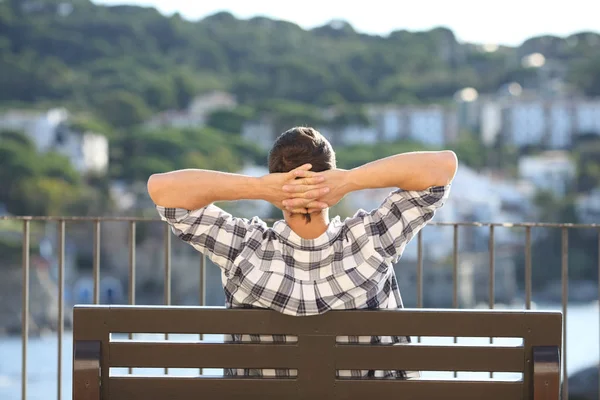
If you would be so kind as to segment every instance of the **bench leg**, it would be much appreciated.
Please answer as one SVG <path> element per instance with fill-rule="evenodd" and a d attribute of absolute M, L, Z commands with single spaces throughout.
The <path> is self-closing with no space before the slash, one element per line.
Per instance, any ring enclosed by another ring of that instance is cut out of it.
<path fill-rule="evenodd" d="M 539 346 L 533 348 L 533 372 L 534 400 L 559 400 L 560 396 L 560 378 L 561 372 L 559 347 L 553 346 Z"/>
<path fill-rule="evenodd" d="M 73 400 L 100 400 L 101 370 L 100 366 L 101 350 L 101 341 L 74 340 L 73 365 Z"/>

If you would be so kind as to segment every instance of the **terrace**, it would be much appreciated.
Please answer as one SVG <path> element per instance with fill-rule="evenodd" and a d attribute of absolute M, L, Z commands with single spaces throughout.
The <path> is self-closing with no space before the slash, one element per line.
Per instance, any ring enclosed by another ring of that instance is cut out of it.
<path fill-rule="evenodd" d="M 424 295 L 428 289 L 424 281 L 425 271 L 429 267 L 422 239 L 428 235 L 429 226 L 435 226 L 452 231 L 453 239 L 450 265 L 452 280 L 452 308 L 464 308 L 460 299 L 461 252 L 459 245 L 463 233 L 471 229 L 488 230 L 487 266 L 488 276 L 487 288 L 488 296 L 487 308 L 494 309 L 499 306 L 496 302 L 496 272 L 498 255 L 495 237 L 499 229 L 512 229 L 523 238 L 524 274 L 522 278 L 522 309 L 535 309 L 533 282 L 533 271 L 536 261 L 533 256 L 532 247 L 538 232 L 545 230 L 559 230 L 561 239 L 560 250 L 560 304 L 550 309 L 560 309 L 563 314 L 563 350 L 562 354 L 563 398 L 567 399 L 569 392 L 568 378 L 571 374 L 570 367 L 570 353 L 578 354 L 591 352 L 589 348 L 579 348 L 591 340 L 597 350 L 600 337 L 589 338 L 590 332 L 599 332 L 588 326 L 597 324 L 598 313 L 593 321 L 589 320 L 589 313 L 582 317 L 576 314 L 573 318 L 584 319 L 589 331 L 581 332 L 570 323 L 569 277 L 570 237 L 576 230 L 584 230 L 597 237 L 596 254 L 591 256 L 597 260 L 597 268 L 600 273 L 600 224 L 500 223 L 481 223 L 477 222 L 451 223 L 432 223 L 422 231 L 410 246 L 416 246 L 415 299 L 406 302 L 420 309 L 425 306 Z M 141 293 L 136 293 L 136 275 L 139 269 L 136 239 L 138 227 L 152 224 L 158 227 L 161 223 L 157 219 L 117 217 L 100 218 L 94 217 L 24 217 L 0 216 L 0 227 L 4 224 L 19 225 L 22 230 L 22 282 L 30 283 L 32 244 L 32 225 L 56 226 L 57 250 L 56 287 L 58 302 L 56 317 L 56 364 L 53 369 L 56 379 L 54 396 L 46 392 L 44 399 L 56 398 L 60 400 L 70 398 L 70 373 L 71 353 L 67 320 L 72 304 L 68 303 L 66 294 L 68 290 L 65 283 L 65 271 L 66 237 L 71 225 L 92 227 L 93 243 L 92 277 L 93 281 L 92 303 L 101 304 L 101 279 L 103 272 L 101 253 L 103 227 L 108 224 L 119 224 L 127 234 L 127 242 L 122 244 L 122 251 L 128 252 L 128 266 L 127 303 L 133 305 Z M 21 322 L 20 393 L 22 399 L 33 398 L 29 392 L 34 384 L 29 380 L 31 367 L 29 361 L 33 355 L 29 346 L 30 336 L 30 285 L 24 284 L 22 292 Z M 173 273 L 173 236 L 165 225 L 162 254 L 163 292 L 163 305 L 172 305 Z M 218 284 L 209 280 L 207 274 L 212 267 L 203 255 L 198 255 L 197 305 L 207 305 L 207 287 Z M 454 372 L 449 378 L 465 378 Z M 596 363 L 600 355 L 594 353 L 592 360 Z M 495 379 L 499 377 L 486 373 L 486 378 Z M 130 374 L 135 372 L 130 369 L 123 372 Z M 423 338 L 414 338 L 420 343 Z M 455 337 L 453 343 L 459 343 Z M 200 370 L 200 374 L 209 372 Z"/>

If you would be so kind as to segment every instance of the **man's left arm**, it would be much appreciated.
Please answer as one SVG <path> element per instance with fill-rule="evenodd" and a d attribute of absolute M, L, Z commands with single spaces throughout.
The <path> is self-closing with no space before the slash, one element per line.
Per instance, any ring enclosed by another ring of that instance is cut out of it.
<path fill-rule="evenodd" d="M 166 208 L 176 208 L 188 210 L 195 210 L 205 207 L 214 202 L 221 201 L 248 200 L 265 200 L 282 208 L 281 202 L 291 195 L 282 191 L 283 185 L 291 180 L 302 179 L 304 199 L 316 199 L 326 193 L 328 189 L 324 183 L 324 178 L 321 174 L 310 171 L 310 164 L 306 164 L 288 173 L 270 174 L 258 178 L 235 174 L 216 171 L 195 169 L 188 169 L 152 175 L 147 182 L 148 193 L 155 204 Z M 317 208 L 327 205 L 316 202 L 310 206 Z"/>

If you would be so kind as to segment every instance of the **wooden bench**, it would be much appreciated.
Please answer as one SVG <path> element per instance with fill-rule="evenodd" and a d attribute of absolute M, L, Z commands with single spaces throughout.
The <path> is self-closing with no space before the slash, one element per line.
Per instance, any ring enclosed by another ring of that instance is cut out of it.
<path fill-rule="evenodd" d="M 73 400 L 107 400 L 274 399 L 281 400 L 308 399 L 312 400 L 345 399 L 351 400 L 400 399 L 420 400 L 453 399 L 468 400 L 559 399 L 560 381 L 560 356 L 562 333 L 562 314 L 557 312 L 517 311 L 437 310 L 335 311 L 312 317 L 290 317 L 272 311 L 194 307 L 76 306 L 74 310 L 74 327 Z M 262 378 L 145 376 L 131 375 L 109 376 L 110 367 L 171 368 L 286 368 L 299 370 L 297 378 Z M 522 373 L 522 378 L 514 381 L 449 379 L 445 380 L 336 379 L 335 370 L 388 369 L 431 371 L 470 371 Z M 135 333 L 204 334 L 240 333 L 251 334 L 287 334 L 299 337 L 295 344 L 235 344 L 161 341 L 145 342 L 111 339 L 111 334 Z M 336 344 L 336 335 L 396 335 L 449 337 L 522 338 L 517 346 L 451 344 L 445 345 L 358 345 Z"/>

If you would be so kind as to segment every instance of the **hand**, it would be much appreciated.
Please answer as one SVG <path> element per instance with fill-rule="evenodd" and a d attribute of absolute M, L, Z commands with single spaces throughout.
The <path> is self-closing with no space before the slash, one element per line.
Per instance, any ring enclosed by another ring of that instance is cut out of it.
<path fill-rule="evenodd" d="M 306 196 L 307 185 L 300 180 L 290 181 L 281 189 L 288 194 L 288 199 L 282 202 L 285 210 L 295 213 L 302 213 L 320 211 L 319 207 L 314 207 L 315 204 L 324 203 L 329 207 L 336 205 L 343 197 L 351 191 L 351 185 L 349 179 L 349 172 L 341 169 L 334 169 L 319 173 L 327 183 L 327 187 L 329 191 L 313 199 L 312 196 Z"/>
<path fill-rule="evenodd" d="M 309 164 L 305 164 L 287 173 L 274 173 L 266 175 L 261 178 L 261 188 L 265 193 L 264 200 L 268 201 L 280 209 L 284 211 L 283 201 L 290 198 L 290 194 L 283 191 L 282 187 L 286 185 L 295 183 L 299 190 L 293 195 L 297 199 L 303 199 L 304 205 L 309 207 L 314 211 L 321 210 L 329 206 L 325 203 L 314 200 L 328 193 L 329 189 L 324 183 L 325 179 L 322 174 L 311 171 L 312 166 Z M 309 211 L 305 208 L 303 212 Z"/>

